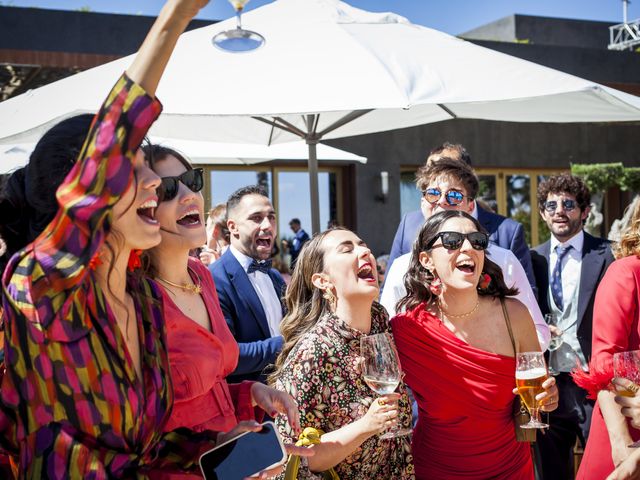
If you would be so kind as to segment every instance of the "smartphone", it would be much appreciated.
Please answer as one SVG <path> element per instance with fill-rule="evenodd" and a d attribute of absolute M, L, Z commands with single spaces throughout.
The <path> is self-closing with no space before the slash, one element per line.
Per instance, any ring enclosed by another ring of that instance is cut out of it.
<path fill-rule="evenodd" d="M 201 456 L 199 463 L 205 480 L 240 480 L 283 463 L 286 459 L 286 453 L 281 439 L 273 422 L 264 422 L 261 431 L 255 432 L 245 432 L 205 453 Z"/>

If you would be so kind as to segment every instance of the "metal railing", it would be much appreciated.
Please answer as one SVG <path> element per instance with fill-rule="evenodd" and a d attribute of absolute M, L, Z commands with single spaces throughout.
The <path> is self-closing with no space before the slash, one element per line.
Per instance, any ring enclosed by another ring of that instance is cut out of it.
<path fill-rule="evenodd" d="M 620 50 L 633 49 L 635 46 L 640 45 L 640 18 L 633 21 L 610 26 L 609 28 L 610 32 L 610 42 L 608 46 L 608 50 Z"/>

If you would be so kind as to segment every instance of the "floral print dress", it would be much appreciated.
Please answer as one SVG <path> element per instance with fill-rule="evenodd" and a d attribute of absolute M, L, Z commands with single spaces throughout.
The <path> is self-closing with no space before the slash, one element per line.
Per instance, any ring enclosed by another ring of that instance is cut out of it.
<path fill-rule="evenodd" d="M 274 387 L 290 394 L 297 402 L 300 412 L 301 428 L 312 427 L 327 432 L 334 431 L 364 416 L 377 396 L 364 382 L 359 364 L 360 350 L 360 338 L 366 334 L 351 327 L 334 315 L 327 312 L 291 351 Z M 414 479 L 410 442 L 410 436 L 384 440 L 377 434 L 365 440 L 360 447 L 335 467 L 336 472 L 341 480 L 360 479 Z M 372 310 L 371 335 L 390 331 L 387 313 L 381 305 L 374 303 Z M 411 425 L 411 415 L 410 402 L 402 383 L 398 391 L 403 394 L 400 400 L 400 424 L 408 429 Z M 285 441 L 293 443 L 297 440 L 285 418 L 278 415 L 276 423 Z M 298 479 L 318 479 L 322 477 L 309 471 L 303 457 L 298 475 Z"/>

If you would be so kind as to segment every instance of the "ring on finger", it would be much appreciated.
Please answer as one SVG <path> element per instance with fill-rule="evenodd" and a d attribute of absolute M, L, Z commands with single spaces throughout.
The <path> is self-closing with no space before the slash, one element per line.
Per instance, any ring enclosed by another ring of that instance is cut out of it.
<path fill-rule="evenodd" d="M 381 399 L 378 399 L 378 404 L 382 406 L 386 405 L 386 404 L 385 400 Z"/>
<path fill-rule="evenodd" d="M 630 382 L 630 384 L 625 388 L 629 391 L 635 395 L 638 391 L 640 387 L 634 382 Z"/>

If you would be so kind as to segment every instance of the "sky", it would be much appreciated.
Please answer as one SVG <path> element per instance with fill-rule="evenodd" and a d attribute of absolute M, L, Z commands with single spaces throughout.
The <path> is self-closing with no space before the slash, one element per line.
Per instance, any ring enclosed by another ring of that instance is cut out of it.
<path fill-rule="evenodd" d="M 498 19 L 515 13 L 541 16 L 622 22 L 622 0 L 346 0 L 353 6 L 372 11 L 391 11 L 406 17 L 412 22 L 447 32 L 456 35 Z M 159 0 L 0 0 L 0 5 L 71 10 L 87 8 L 91 11 L 130 14 L 157 15 L 164 2 Z M 215 0 L 202 10 L 198 18 L 222 20 L 233 16 L 233 9 L 226 0 Z M 628 6 L 628 19 L 632 20 L 640 17 L 640 1 L 636 0 Z M 251 0 L 246 8 L 247 11 L 268 3 L 274 0 Z"/>

